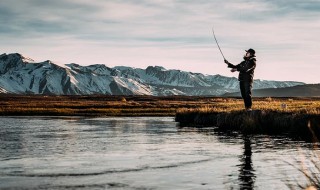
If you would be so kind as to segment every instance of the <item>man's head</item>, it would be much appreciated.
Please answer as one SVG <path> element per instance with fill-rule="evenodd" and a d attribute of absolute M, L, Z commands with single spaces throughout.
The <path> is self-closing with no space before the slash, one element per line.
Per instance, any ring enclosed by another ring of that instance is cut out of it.
<path fill-rule="evenodd" d="M 251 49 L 245 50 L 247 52 L 246 56 L 246 58 L 248 53 L 251 54 L 247 57 L 255 56 L 255 50 L 254 50 L 250 48 Z"/>

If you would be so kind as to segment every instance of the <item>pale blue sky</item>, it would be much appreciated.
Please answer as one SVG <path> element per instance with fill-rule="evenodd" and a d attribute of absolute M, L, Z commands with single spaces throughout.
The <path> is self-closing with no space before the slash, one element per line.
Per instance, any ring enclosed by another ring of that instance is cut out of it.
<path fill-rule="evenodd" d="M 319 71 L 320 49 L 320 0 L 153 0 L 48 0 L 0 0 L 0 53 L 9 53 L 18 52 L 39 61 L 50 60 L 63 64 L 74 62 L 83 65 L 98 64 L 105 64 L 110 67 L 117 66 L 129 66 L 139 68 L 145 68 L 150 65 L 158 65 L 170 69 L 176 69 L 207 74 L 218 74 L 237 77 L 237 73 L 231 73 L 226 67 L 213 39 L 211 29 L 213 25 L 222 50 L 229 61 L 233 63 L 240 63 L 245 49 L 254 48 L 257 52 L 257 66 L 255 78 L 271 80 L 292 80 L 310 83 L 320 83 Z"/>

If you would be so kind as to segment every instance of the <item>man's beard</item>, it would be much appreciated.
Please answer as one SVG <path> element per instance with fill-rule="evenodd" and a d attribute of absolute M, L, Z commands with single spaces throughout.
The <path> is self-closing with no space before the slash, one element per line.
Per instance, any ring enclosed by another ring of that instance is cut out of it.
<path fill-rule="evenodd" d="M 245 56 L 243 58 L 244 60 L 248 60 L 250 58 Z"/>

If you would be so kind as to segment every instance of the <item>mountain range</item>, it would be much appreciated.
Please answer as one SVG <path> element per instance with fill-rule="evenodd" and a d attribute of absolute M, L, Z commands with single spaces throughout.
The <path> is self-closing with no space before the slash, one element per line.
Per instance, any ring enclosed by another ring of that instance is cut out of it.
<path fill-rule="evenodd" d="M 41 62 L 36 62 L 32 59 L 18 53 L 8 54 L 3 53 L 0 57 L 0 93 L 15 94 L 32 94 L 55 95 L 90 95 L 94 94 L 117 95 L 147 95 L 160 96 L 177 95 L 200 96 L 221 96 L 227 93 L 231 93 L 239 91 L 239 83 L 237 78 L 218 75 L 206 75 L 199 73 L 195 73 L 178 70 L 168 70 L 159 66 L 150 66 L 144 69 L 120 66 L 111 68 L 103 64 L 99 64 L 84 66 L 74 63 L 62 65 L 56 64 L 49 60 Z M 284 88 L 289 89 L 298 85 L 306 85 L 305 83 L 293 81 L 280 81 L 260 80 L 258 79 L 254 81 L 254 89 L 275 89 Z"/>

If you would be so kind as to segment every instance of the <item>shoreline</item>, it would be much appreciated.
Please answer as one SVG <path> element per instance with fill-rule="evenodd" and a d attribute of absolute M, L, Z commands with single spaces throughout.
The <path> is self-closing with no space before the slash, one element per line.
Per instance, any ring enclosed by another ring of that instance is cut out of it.
<path fill-rule="evenodd" d="M 202 127 L 212 127 L 219 131 L 235 131 L 240 132 L 245 135 L 257 134 L 272 135 L 285 135 L 292 138 L 310 141 L 313 142 L 319 142 L 320 136 L 320 115 L 314 113 L 292 112 L 284 112 L 272 110 L 252 110 L 251 112 L 243 111 L 220 112 L 210 111 L 202 112 L 198 110 L 190 110 L 186 111 L 178 112 L 175 118 L 175 121 L 180 123 L 181 128 L 189 126 L 201 128 Z"/>
<path fill-rule="evenodd" d="M 245 134 L 278 134 L 289 133 L 289 136 L 299 136 L 320 139 L 320 98 L 291 98 L 287 97 L 281 98 L 253 98 L 253 111 L 250 113 L 243 111 L 243 102 L 241 98 L 178 96 L 157 97 L 151 96 L 79 96 L 48 96 L 34 95 L 24 96 L 0 95 L 0 116 L 55 116 L 104 117 L 174 117 L 176 122 L 180 122 L 180 126 L 192 126 L 196 127 L 209 126 L 217 127 L 220 130 L 228 130 L 239 131 Z"/>

